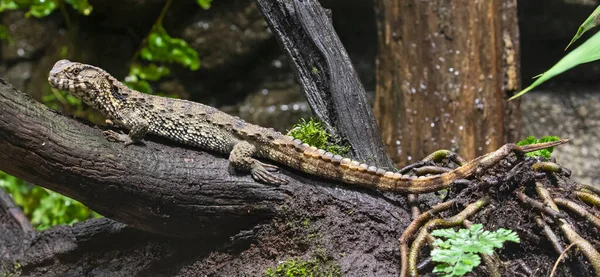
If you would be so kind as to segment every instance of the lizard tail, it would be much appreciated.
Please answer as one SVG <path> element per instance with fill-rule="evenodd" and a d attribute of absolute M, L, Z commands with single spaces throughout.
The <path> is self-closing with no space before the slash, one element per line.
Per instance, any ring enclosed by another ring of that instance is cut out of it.
<path fill-rule="evenodd" d="M 298 140 L 288 140 L 277 143 L 279 151 L 274 151 L 275 155 L 271 158 L 278 162 L 301 171 L 324 178 L 365 187 L 388 191 L 417 194 L 431 192 L 450 187 L 454 181 L 469 177 L 477 170 L 482 170 L 493 166 L 513 152 L 525 153 L 556 146 L 567 143 L 568 138 L 557 141 L 521 146 L 514 144 L 507 144 L 495 151 L 479 157 L 462 166 L 443 174 L 432 176 L 412 176 L 390 171 L 336 155 L 321 149 L 304 144 Z"/>

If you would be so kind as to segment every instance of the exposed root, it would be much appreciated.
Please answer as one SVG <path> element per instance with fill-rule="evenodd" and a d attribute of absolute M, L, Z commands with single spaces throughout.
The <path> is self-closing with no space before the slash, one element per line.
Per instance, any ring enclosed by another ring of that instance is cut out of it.
<path fill-rule="evenodd" d="M 452 171 L 452 168 L 443 166 L 436 166 L 435 163 L 442 162 L 445 158 L 455 163 L 460 166 L 466 165 L 467 161 L 456 153 L 448 150 L 439 150 L 430 154 L 421 161 L 405 167 L 399 170 L 399 173 L 406 174 L 412 170 L 416 176 L 423 176 L 429 174 L 437 175 Z M 408 204 L 411 210 L 411 215 L 413 220 L 417 218 L 421 213 L 419 207 L 418 194 L 408 194 Z"/>
<path fill-rule="evenodd" d="M 419 201 L 418 199 L 419 195 L 417 194 L 411 194 L 407 195 L 408 204 L 411 210 L 411 217 L 413 220 L 420 216 L 421 214 L 421 212 L 419 206 Z"/>
<path fill-rule="evenodd" d="M 408 253 L 408 267 L 402 266 L 400 276 L 418 276 L 417 265 L 417 259 L 421 249 L 426 240 L 429 235 L 429 231 L 435 228 L 442 227 L 451 227 L 459 225 L 467 218 L 478 212 L 483 207 L 490 202 L 490 198 L 486 196 L 469 205 L 462 211 L 456 215 L 446 219 L 440 219 L 440 218 L 431 220 L 424 224 L 414 241 Z"/>
<path fill-rule="evenodd" d="M 471 224 L 466 218 L 473 216 L 478 220 L 486 219 L 488 215 L 498 214 L 498 208 L 508 207 L 507 212 L 516 212 L 520 217 L 513 223 L 506 217 L 502 217 L 510 228 L 522 231 L 536 242 L 530 245 L 543 248 L 546 240 L 559 256 L 558 263 L 568 258 L 564 241 L 574 245 L 590 263 L 591 267 L 585 267 L 600 276 L 600 255 L 592 243 L 600 243 L 594 239 L 596 229 L 578 229 L 570 222 L 577 222 L 575 216 L 581 218 L 578 224 L 588 224 L 600 230 L 600 218 L 592 206 L 600 207 L 600 189 L 591 186 L 577 185 L 567 182 L 563 179 L 571 174 L 570 170 L 552 162 L 523 159 L 523 150 L 531 150 L 526 147 L 514 147 L 514 155 L 510 155 L 502 161 L 495 160 L 496 167 L 476 172 L 472 179 L 457 180 L 447 196 L 452 200 L 437 204 L 423 214 L 419 213 L 418 195 L 409 195 L 409 203 L 413 212 L 413 220 L 400 237 L 401 265 L 400 276 L 418 276 L 418 272 L 428 269 L 432 262 L 430 257 L 422 257 L 422 262 L 418 263 L 423 245 L 431 245 L 434 240 L 430 233 L 433 229 L 453 227 L 462 224 L 468 228 Z M 420 176 L 446 173 L 452 168 L 441 162 L 450 160 L 460 165 L 465 161 L 452 152 L 444 149 L 431 154 L 421 161 L 403 169 L 403 174 L 409 173 Z M 487 270 L 487 276 L 501 276 L 509 269 L 513 275 L 531 276 L 544 272 L 548 273 L 547 268 L 531 267 L 527 266 L 528 258 L 517 258 L 512 260 L 513 267 L 505 268 L 498 255 L 480 255 Z M 541 231 L 540 237 L 526 220 L 528 213 Z M 466 205 L 462 211 L 452 216 L 450 210 L 459 205 Z M 574 268 L 559 268 L 568 273 L 573 273 Z M 444 211 L 444 219 L 437 216 Z M 581 255 L 571 253 L 573 259 Z M 493 199 L 494 203 L 486 207 Z M 410 238 L 414 238 L 410 246 Z M 551 274 L 556 272 L 556 266 Z M 493 224 L 499 222 L 487 222 Z"/>
<path fill-rule="evenodd" d="M 408 239 L 419 230 L 426 221 L 428 221 L 436 215 L 441 212 L 450 209 L 455 202 L 454 199 L 446 202 L 440 203 L 436 205 L 429 210 L 422 214 L 412 221 L 410 225 L 405 229 L 399 240 L 400 244 L 401 256 L 401 276 L 406 276 L 407 272 L 404 270 L 408 268 L 408 255 L 409 251 L 408 244 Z"/>
<path fill-rule="evenodd" d="M 456 153 L 452 151 L 448 150 L 438 150 L 425 157 L 422 161 L 425 162 L 429 161 L 438 162 L 442 161 L 444 159 L 448 159 L 453 162 L 461 166 L 466 165 L 467 161 Z"/>
<path fill-rule="evenodd" d="M 561 254 L 564 250 L 564 248 L 561 243 L 559 238 L 550 227 L 546 223 L 542 218 L 541 216 L 536 216 L 535 219 L 537 226 L 541 228 L 544 235 L 548 240 L 557 254 Z"/>
<path fill-rule="evenodd" d="M 589 260 L 597 275 L 600 274 L 600 254 L 593 246 L 590 242 L 580 236 L 568 222 L 563 218 L 559 218 L 557 221 L 557 225 L 565 237 L 573 244 L 575 244 L 584 255 Z M 550 194 L 541 184 L 537 183 L 536 186 L 536 190 L 538 194 L 543 200 L 548 205 L 545 207 L 550 207 L 557 212 L 560 213 L 559 209 L 553 199 L 550 198 Z M 598 196 L 592 193 L 580 192 L 594 196 Z"/>
<path fill-rule="evenodd" d="M 583 217 L 586 221 L 595 226 L 595 227 L 600 229 L 600 218 L 596 217 L 596 216 L 589 212 L 588 212 L 586 208 L 571 201 L 563 198 L 553 198 L 554 202 L 558 205 L 581 217 Z"/>
<path fill-rule="evenodd" d="M 553 218 L 556 219 L 564 218 L 565 216 L 558 211 L 553 209 L 552 207 L 548 206 L 543 203 L 531 198 L 526 195 L 521 191 L 517 191 L 516 194 L 519 200 L 523 203 L 529 206 L 535 210 L 536 210 Z"/>
<path fill-rule="evenodd" d="M 600 207 L 600 196 L 590 191 L 580 190 L 582 191 L 574 191 L 575 195 L 579 197 L 582 201 L 588 204 L 595 206 Z"/>
<path fill-rule="evenodd" d="M 553 267 L 553 268 L 549 277 L 553 277 L 555 273 L 559 263 L 564 259 L 562 258 L 566 259 L 567 257 L 567 251 L 575 245 L 576 244 L 572 243 L 565 249 L 561 252 Z"/>
<path fill-rule="evenodd" d="M 585 192 L 590 192 L 595 194 L 600 195 L 600 188 L 595 187 L 587 185 L 580 185 L 576 188 L 579 190 Z"/>
<path fill-rule="evenodd" d="M 595 249 L 591 243 L 580 236 L 564 219 L 560 219 L 558 225 L 563 234 L 571 243 L 576 244 L 579 249 L 590 262 L 596 274 L 600 274 L 600 253 Z"/>
<path fill-rule="evenodd" d="M 537 162 L 532 165 L 533 170 L 535 171 L 539 171 L 551 173 L 562 173 L 566 175 L 566 176 L 570 176 L 571 175 L 571 171 L 570 170 L 552 162 Z"/>

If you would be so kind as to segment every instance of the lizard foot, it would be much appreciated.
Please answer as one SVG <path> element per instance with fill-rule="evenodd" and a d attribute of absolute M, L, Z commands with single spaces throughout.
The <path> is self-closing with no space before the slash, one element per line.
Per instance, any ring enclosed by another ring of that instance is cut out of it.
<path fill-rule="evenodd" d="M 270 172 L 276 172 L 280 169 L 276 166 L 271 164 L 263 163 L 259 161 L 257 161 L 264 169 Z"/>
<path fill-rule="evenodd" d="M 267 164 L 260 162 L 256 162 L 250 172 L 253 178 L 257 181 L 273 185 L 281 185 L 285 184 L 289 181 L 282 178 L 271 172 L 277 171 L 277 167 L 273 165 Z"/>
<path fill-rule="evenodd" d="M 127 135 L 123 133 L 116 132 L 112 130 L 108 130 L 103 132 L 103 134 L 107 140 L 111 141 L 112 142 L 120 142 L 125 144 L 125 147 L 134 143 L 132 139 Z"/>

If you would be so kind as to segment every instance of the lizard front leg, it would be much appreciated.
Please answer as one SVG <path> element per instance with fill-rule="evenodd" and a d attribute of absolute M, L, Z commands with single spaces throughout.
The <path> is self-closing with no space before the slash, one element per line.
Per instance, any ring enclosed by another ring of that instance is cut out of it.
<path fill-rule="evenodd" d="M 148 121 L 136 113 L 127 113 L 123 118 L 121 125 L 129 130 L 129 132 L 126 136 L 125 134 L 116 132 L 112 130 L 108 130 L 103 132 L 104 136 L 110 141 L 117 142 L 123 142 L 126 146 L 140 142 L 147 133 L 149 128 L 149 124 Z"/>
<path fill-rule="evenodd" d="M 255 146 L 246 141 L 240 141 L 234 145 L 229 157 L 230 164 L 235 168 L 243 171 L 250 172 L 254 180 L 265 183 L 275 185 L 279 185 L 287 183 L 287 181 L 273 173 L 273 172 L 278 170 L 276 166 L 260 162 L 260 161 L 252 157 L 257 151 Z"/>

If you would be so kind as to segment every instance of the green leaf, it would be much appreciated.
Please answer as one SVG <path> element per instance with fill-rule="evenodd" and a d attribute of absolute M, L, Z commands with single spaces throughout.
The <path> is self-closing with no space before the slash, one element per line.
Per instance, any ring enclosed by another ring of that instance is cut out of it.
<path fill-rule="evenodd" d="M 0 40 L 7 40 L 9 43 L 13 43 L 13 39 L 8 30 L 5 26 L 0 24 Z"/>
<path fill-rule="evenodd" d="M 578 39 L 587 31 L 595 27 L 600 24 L 600 6 L 598 6 L 592 13 L 581 25 L 578 29 L 575 35 L 565 49 L 565 50 L 569 48 L 569 46 L 573 43 Z"/>
<path fill-rule="evenodd" d="M 510 98 L 509 100 L 517 98 L 555 76 L 578 65 L 600 59 L 600 32 L 598 32 L 585 42 L 565 56 L 547 71 L 540 75 L 538 79 L 532 84 Z"/>
<path fill-rule="evenodd" d="M 526 139 L 522 140 L 517 143 L 518 146 L 522 146 L 526 145 L 535 144 L 537 140 L 536 139 L 534 136 L 528 136 Z"/>
<path fill-rule="evenodd" d="M 0 187 L 7 191 L 12 197 L 15 203 L 20 207 L 36 229 L 41 230 L 60 224 L 70 224 L 88 219 L 94 217 L 101 217 L 82 204 L 74 200 L 43 188 L 32 185 L 0 171 Z"/>
<path fill-rule="evenodd" d="M 455 230 L 451 229 L 439 229 L 431 232 L 432 235 L 436 237 L 440 237 L 451 238 L 456 237 L 457 234 Z"/>
<path fill-rule="evenodd" d="M 142 58 L 150 61 L 154 61 L 180 64 L 192 70 L 196 70 L 199 68 L 200 64 L 197 52 L 192 48 L 183 40 L 178 38 L 174 38 L 168 35 L 165 29 L 160 25 L 155 25 L 147 40 L 147 44 L 141 49 L 140 54 Z"/>
<path fill-rule="evenodd" d="M 462 276 L 467 273 L 472 271 L 472 269 L 480 264 L 481 260 L 478 254 L 484 254 L 488 255 L 492 254 L 494 248 L 501 248 L 505 241 L 519 242 L 519 238 L 512 230 L 502 229 L 492 232 L 483 230 L 483 225 L 479 224 L 473 224 L 470 229 L 460 229 L 456 231 L 452 229 L 442 229 L 431 232 L 432 236 L 448 238 L 448 240 L 436 239 L 433 244 L 434 248 L 431 252 L 431 256 L 432 260 L 439 263 L 433 270 L 434 273 L 444 273 L 441 275 L 450 277 L 457 276 Z"/>
<path fill-rule="evenodd" d="M 40 18 L 47 16 L 53 12 L 58 6 L 57 0 L 33 0 L 30 7 L 28 12 L 26 13 L 26 17 L 28 17 L 32 15 L 35 17 Z"/>
<path fill-rule="evenodd" d="M 545 136 L 538 140 L 534 136 L 530 136 L 523 140 L 518 142 L 517 145 L 520 146 L 546 142 L 556 141 L 560 140 L 560 138 L 556 136 Z M 531 157 L 543 157 L 547 159 L 550 158 L 552 151 L 553 153 L 554 147 L 550 147 L 548 148 L 539 150 L 526 153 L 526 156 Z"/>
<path fill-rule="evenodd" d="M 0 12 L 2 12 L 6 10 L 12 10 L 20 8 L 20 6 L 13 0 L 0 0 Z"/>
<path fill-rule="evenodd" d="M 170 70 L 163 66 L 157 66 L 156 64 L 152 63 L 146 66 L 141 65 L 136 63 L 131 65 L 129 76 L 134 75 L 138 77 L 143 80 L 155 81 L 159 80 L 162 76 L 167 76 L 170 74 Z"/>
<path fill-rule="evenodd" d="M 88 0 L 65 0 L 65 2 L 69 4 L 76 10 L 80 13 L 86 16 L 87 16 L 92 12 L 93 8 L 89 3 Z"/>
<path fill-rule="evenodd" d="M 147 81 L 143 80 L 129 81 L 126 79 L 124 82 L 125 85 L 134 90 L 136 90 L 145 93 L 152 94 L 153 92 L 153 90 L 151 86 Z"/>
<path fill-rule="evenodd" d="M 210 8 L 211 6 L 211 4 L 212 0 L 196 0 L 198 4 L 201 8 L 205 9 L 205 10 Z"/>

